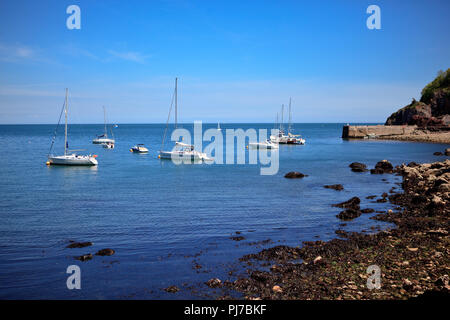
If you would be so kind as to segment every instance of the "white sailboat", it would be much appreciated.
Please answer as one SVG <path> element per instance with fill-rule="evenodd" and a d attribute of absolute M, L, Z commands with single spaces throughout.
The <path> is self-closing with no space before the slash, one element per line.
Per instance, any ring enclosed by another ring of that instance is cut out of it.
<path fill-rule="evenodd" d="M 291 99 L 290 97 L 289 104 L 289 115 L 288 134 L 286 135 L 284 131 L 283 123 L 283 119 L 284 105 L 282 105 L 282 118 L 279 129 L 278 130 L 278 135 L 272 135 L 271 134 L 270 139 L 272 142 L 276 142 L 280 144 L 293 144 L 304 145 L 306 141 L 298 134 L 293 134 L 291 131 L 292 127 L 291 120 Z M 278 120 L 278 116 L 277 114 L 277 118 Z"/>
<path fill-rule="evenodd" d="M 220 128 L 220 124 L 218 121 L 217 130 L 219 131 L 223 130 Z"/>
<path fill-rule="evenodd" d="M 194 146 L 180 142 L 176 142 L 175 147 L 170 151 L 163 151 L 164 146 L 164 142 L 166 135 L 168 127 L 169 118 L 168 117 L 161 148 L 158 158 L 163 159 L 178 159 L 194 161 L 203 160 L 211 160 L 205 153 L 195 150 Z M 177 127 L 177 115 L 178 111 L 177 98 L 178 78 L 175 78 L 175 90 L 174 94 L 175 106 L 175 130 Z M 170 113 L 172 105 L 169 111 L 169 116 L 170 118 Z"/>
<path fill-rule="evenodd" d="M 56 130 L 51 144 L 50 151 L 48 157 L 47 165 L 56 165 L 79 166 L 94 166 L 98 164 L 98 162 L 95 155 L 79 155 L 73 152 L 82 150 L 68 150 L 68 89 L 66 89 L 65 104 L 64 103 L 65 123 L 65 132 L 64 151 L 64 155 L 56 156 L 50 154 L 55 140 L 56 134 Z M 59 120 L 58 123 L 59 126 Z"/>
<path fill-rule="evenodd" d="M 111 128 L 111 134 L 113 138 L 113 139 L 108 138 L 107 127 L 106 114 L 106 110 L 104 106 L 103 105 L 104 115 L 104 133 L 101 135 L 97 136 L 97 138 L 92 141 L 94 145 L 95 144 L 114 144 L 115 142 L 115 141 L 112 130 Z"/>

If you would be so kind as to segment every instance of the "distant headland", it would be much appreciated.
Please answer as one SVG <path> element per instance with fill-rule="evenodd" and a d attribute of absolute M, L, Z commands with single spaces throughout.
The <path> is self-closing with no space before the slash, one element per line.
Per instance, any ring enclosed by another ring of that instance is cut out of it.
<path fill-rule="evenodd" d="M 353 138 L 358 139 L 365 138 L 386 139 L 410 141 L 430 142 L 439 143 L 450 143 L 450 68 L 445 71 L 439 71 L 437 77 L 423 88 L 420 101 L 413 99 L 411 103 L 395 112 L 388 117 L 384 125 L 370 126 L 344 126 L 342 136 L 344 138 Z"/>

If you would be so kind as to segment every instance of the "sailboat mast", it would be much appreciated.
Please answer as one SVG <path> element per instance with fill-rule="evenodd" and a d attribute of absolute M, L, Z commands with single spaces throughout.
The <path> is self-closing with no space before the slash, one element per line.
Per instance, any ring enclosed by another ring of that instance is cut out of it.
<path fill-rule="evenodd" d="M 178 80 L 176 76 L 175 83 L 175 130 L 177 127 L 177 80 Z"/>
<path fill-rule="evenodd" d="M 282 104 L 281 117 L 280 130 L 283 131 L 284 117 L 284 104 Z"/>
<path fill-rule="evenodd" d="M 291 99 L 290 97 L 289 104 L 289 120 L 288 129 L 288 133 L 292 132 L 291 131 L 291 119 L 292 121 L 291 116 Z"/>
<path fill-rule="evenodd" d="M 67 153 L 67 135 L 68 117 L 68 88 L 66 88 L 65 103 L 65 134 L 64 151 L 64 155 L 68 154 Z"/>
<path fill-rule="evenodd" d="M 106 116 L 106 111 L 105 106 L 103 106 L 104 114 L 104 134 L 105 138 L 109 137 L 107 135 L 107 131 Z"/>

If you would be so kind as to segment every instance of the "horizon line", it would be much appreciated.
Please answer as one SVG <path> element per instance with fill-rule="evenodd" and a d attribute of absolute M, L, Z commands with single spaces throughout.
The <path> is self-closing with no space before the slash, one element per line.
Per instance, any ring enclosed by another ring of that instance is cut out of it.
<path fill-rule="evenodd" d="M 290 124 L 384 124 L 384 122 L 368 122 L 360 121 L 362 122 L 355 121 L 350 122 L 293 122 Z M 153 124 L 160 125 L 166 125 L 166 123 L 161 122 L 141 123 L 135 122 L 137 123 L 116 123 L 108 124 L 108 126 L 113 125 L 155 125 Z M 0 123 L 0 126 L 17 125 L 55 125 L 55 123 Z M 273 125 L 273 122 L 219 122 L 221 125 L 224 124 L 268 124 Z M 68 123 L 68 125 L 99 125 L 104 126 L 104 123 Z M 202 122 L 202 124 L 217 124 L 218 122 Z M 178 125 L 187 124 L 194 124 L 194 122 L 182 122 Z M 169 125 L 174 125 L 174 123 L 169 123 Z M 288 123 L 284 123 L 282 124 L 288 125 Z"/>

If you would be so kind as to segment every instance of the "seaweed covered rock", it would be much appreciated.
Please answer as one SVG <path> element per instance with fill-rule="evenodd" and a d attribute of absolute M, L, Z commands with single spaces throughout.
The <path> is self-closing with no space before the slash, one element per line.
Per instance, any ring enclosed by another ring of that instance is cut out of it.
<path fill-rule="evenodd" d="M 371 175 L 372 174 L 376 174 L 393 173 L 394 169 L 392 164 L 389 161 L 385 160 L 381 160 L 383 161 L 379 161 L 375 166 L 375 168 L 370 170 Z"/>
<path fill-rule="evenodd" d="M 338 214 L 337 217 L 342 220 L 347 221 L 347 220 L 351 220 L 360 216 L 361 215 L 361 211 L 360 210 L 352 209 L 346 209 Z"/>
<path fill-rule="evenodd" d="M 105 249 L 100 250 L 94 255 L 103 256 L 110 256 L 114 254 L 116 252 L 112 249 L 107 248 Z"/>
<path fill-rule="evenodd" d="M 364 172 L 368 171 L 367 168 L 367 166 L 365 164 L 357 162 L 354 162 L 349 165 L 349 166 L 353 172 Z"/>
<path fill-rule="evenodd" d="M 337 204 L 333 204 L 332 206 L 342 208 L 360 209 L 359 208 L 360 200 L 358 197 L 354 197 L 348 200 Z"/>
<path fill-rule="evenodd" d="M 344 189 L 344 187 L 340 184 L 336 184 L 332 185 L 325 185 L 324 188 L 331 189 L 335 189 L 333 190 L 340 191 Z"/>
<path fill-rule="evenodd" d="M 79 242 L 71 241 L 71 243 L 65 247 L 68 248 L 83 248 L 89 246 L 90 246 L 94 243 L 90 242 Z"/>
<path fill-rule="evenodd" d="M 293 171 L 288 173 L 283 177 L 292 179 L 295 178 L 302 178 L 307 176 L 309 176 L 302 173 Z"/>

